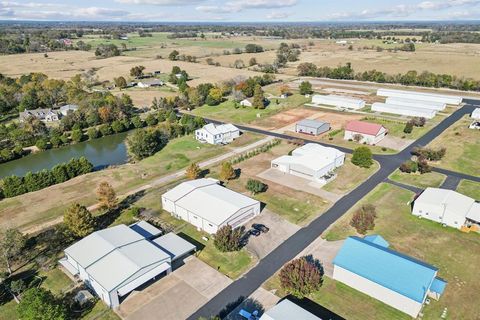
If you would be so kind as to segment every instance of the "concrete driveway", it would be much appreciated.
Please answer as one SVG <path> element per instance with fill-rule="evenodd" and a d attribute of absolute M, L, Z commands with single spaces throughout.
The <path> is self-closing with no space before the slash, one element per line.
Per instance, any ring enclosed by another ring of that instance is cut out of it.
<path fill-rule="evenodd" d="M 377 143 L 377 146 L 389 148 L 400 151 L 404 149 L 411 144 L 415 140 L 407 139 L 403 139 L 399 137 L 395 137 L 390 135 L 386 135 L 384 139 Z"/>
<path fill-rule="evenodd" d="M 244 226 L 248 229 L 253 223 L 262 224 L 266 226 L 270 229 L 267 233 L 261 233 L 258 237 L 250 236 L 246 246 L 249 251 L 260 259 L 264 257 L 282 243 L 288 238 L 300 229 L 300 227 L 294 224 L 289 222 L 278 215 L 266 209 L 264 209 L 261 214 Z"/>
<path fill-rule="evenodd" d="M 261 287 L 254 292 L 238 306 L 225 317 L 226 320 L 246 320 L 237 313 L 242 309 L 251 313 L 256 310 L 258 311 L 260 316 L 267 310 L 273 307 L 279 302 L 280 299 L 281 298 Z"/>
<path fill-rule="evenodd" d="M 126 298 L 115 311 L 122 319 L 135 320 L 165 319 L 180 320 L 185 319 L 193 313 L 210 299 L 215 296 L 232 282 L 229 278 L 220 273 L 195 257 L 191 256 L 185 260 L 185 264 L 180 267 L 167 276 L 140 291 L 135 291 Z"/>
<path fill-rule="evenodd" d="M 342 246 L 345 240 L 335 241 L 328 241 L 319 237 L 314 241 L 298 255 L 298 257 L 302 256 L 311 255 L 322 263 L 324 270 L 325 275 L 331 278 L 333 275 L 333 265 L 332 263 L 335 257 Z"/>

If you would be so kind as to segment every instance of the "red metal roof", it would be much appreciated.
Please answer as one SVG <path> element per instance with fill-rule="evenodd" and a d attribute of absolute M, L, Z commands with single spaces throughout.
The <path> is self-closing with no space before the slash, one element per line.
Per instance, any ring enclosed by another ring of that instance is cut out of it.
<path fill-rule="evenodd" d="M 382 125 L 378 124 L 359 121 L 354 120 L 347 123 L 345 129 L 346 130 L 359 133 L 376 136 L 380 131 L 383 127 Z"/>

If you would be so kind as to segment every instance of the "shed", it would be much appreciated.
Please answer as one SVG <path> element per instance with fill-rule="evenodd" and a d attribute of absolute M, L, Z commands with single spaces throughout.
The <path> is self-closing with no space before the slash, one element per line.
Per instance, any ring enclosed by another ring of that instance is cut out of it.
<path fill-rule="evenodd" d="M 424 101 L 428 101 L 437 102 L 459 106 L 462 102 L 463 98 L 461 97 L 449 95 L 429 93 L 412 91 L 397 90 L 391 89 L 377 89 L 377 95 L 379 96 L 390 97 L 403 98 Z"/>
<path fill-rule="evenodd" d="M 361 99 L 358 99 L 350 97 L 335 95 L 312 95 L 312 104 L 332 106 L 339 108 L 352 109 L 357 110 L 365 107 L 365 101 Z"/>
<path fill-rule="evenodd" d="M 383 103 L 373 103 L 371 109 L 372 111 L 386 113 L 394 114 L 413 117 L 423 117 L 427 119 L 431 119 L 435 117 L 436 113 L 435 110 L 409 106 L 403 105 L 398 105 Z"/>
<path fill-rule="evenodd" d="M 252 107 L 253 106 L 252 102 L 248 99 L 245 99 L 241 101 L 240 104 L 242 106 L 248 107 Z"/>
<path fill-rule="evenodd" d="M 170 232 L 154 240 L 153 239 L 153 243 L 160 247 L 164 251 L 168 253 L 173 261 L 174 261 L 196 250 L 196 246 L 185 240 L 179 236 L 171 232 Z"/>
<path fill-rule="evenodd" d="M 295 132 L 299 133 L 310 134 L 316 136 L 330 130 L 330 124 L 325 122 L 316 120 L 304 119 L 297 123 L 295 127 Z"/>

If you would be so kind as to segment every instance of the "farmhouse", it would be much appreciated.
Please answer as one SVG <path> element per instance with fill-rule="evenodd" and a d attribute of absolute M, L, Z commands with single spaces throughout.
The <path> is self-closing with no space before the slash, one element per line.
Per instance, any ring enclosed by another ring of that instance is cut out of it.
<path fill-rule="evenodd" d="M 289 155 L 282 156 L 271 161 L 271 167 L 281 171 L 282 172 L 317 182 L 323 184 L 327 183 L 329 179 L 331 179 L 335 170 L 336 169 L 344 164 L 345 156 L 346 154 L 334 148 L 321 146 L 321 145 L 313 143 L 309 143 L 293 151 L 291 156 Z"/>
<path fill-rule="evenodd" d="M 241 101 L 240 104 L 242 106 L 247 107 L 251 107 L 253 106 L 252 102 L 249 99 L 245 99 Z"/>
<path fill-rule="evenodd" d="M 360 143 L 365 143 L 370 145 L 374 145 L 384 139 L 388 132 L 386 128 L 379 124 L 371 123 L 360 121 L 351 121 L 346 124 L 345 129 L 344 139 L 357 141 Z"/>
<path fill-rule="evenodd" d="M 480 108 L 477 108 L 472 112 L 471 117 L 471 118 L 480 120 Z"/>
<path fill-rule="evenodd" d="M 441 111 L 445 109 L 447 104 L 440 102 L 428 101 L 424 101 L 411 99 L 392 97 L 388 97 L 386 100 L 386 104 L 399 105 L 413 107 L 433 110 L 437 111 Z"/>
<path fill-rule="evenodd" d="M 207 143 L 215 145 L 223 144 L 227 144 L 231 142 L 240 136 L 240 130 L 235 126 L 231 124 L 227 124 L 217 125 L 210 123 L 201 128 L 195 131 L 195 137 L 198 141 Z"/>
<path fill-rule="evenodd" d="M 153 240 L 149 237 L 145 237 L 144 233 L 159 235 L 160 230 L 145 222 L 133 226 L 120 225 L 95 232 L 72 245 L 64 250 L 65 256 L 59 262 L 67 272 L 83 281 L 89 287 L 110 307 L 118 307 L 121 299 L 136 288 L 157 277 L 171 272 L 171 262 L 195 250 L 195 246 L 172 233 Z"/>
<path fill-rule="evenodd" d="M 316 136 L 321 134 L 330 130 L 330 124 L 325 122 L 315 120 L 305 119 L 296 124 L 295 128 L 295 132 L 300 133 L 308 134 Z"/>
<path fill-rule="evenodd" d="M 428 188 L 415 199 L 413 207 L 412 214 L 419 217 L 424 218 L 441 223 L 445 226 L 461 229 L 463 227 L 468 227 L 475 226 L 480 227 L 480 204 L 473 199 L 457 192 L 450 190 L 435 188 Z"/>
<path fill-rule="evenodd" d="M 226 225 L 230 225 L 234 228 L 239 226 L 245 223 L 260 213 L 260 202 L 221 186 L 218 180 L 207 178 L 184 182 L 162 195 L 162 208 L 176 218 L 185 220 L 199 229 L 211 234 L 216 233 L 218 229 Z"/>
<path fill-rule="evenodd" d="M 419 106 L 415 107 L 404 105 L 400 105 L 384 103 L 379 103 L 377 102 L 372 104 L 371 110 L 377 112 L 387 113 L 415 117 L 422 117 L 428 119 L 434 118 L 436 114 L 436 110 L 428 109 L 419 107 Z"/>
<path fill-rule="evenodd" d="M 409 91 L 396 90 L 390 89 L 377 89 L 377 96 L 392 97 L 401 98 L 414 100 L 435 102 L 459 106 L 463 99 L 460 97 L 453 96 L 421 92 Z"/>
<path fill-rule="evenodd" d="M 24 111 L 19 113 L 19 120 L 20 122 L 24 122 L 27 118 L 33 117 L 38 119 L 44 122 L 54 122 L 59 120 L 59 116 L 57 112 L 52 110 L 53 109 L 41 109 L 27 110 L 27 109 Z"/>
<path fill-rule="evenodd" d="M 389 249 L 389 243 L 380 236 L 375 235 L 362 238 L 354 236 L 347 238 L 333 262 L 334 267 L 333 278 L 351 287 L 385 303 L 415 318 L 417 317 L 428 296 L 438 300 L 445 288 L 446 282 L 437 277 L 438 269 L 423 262 Z"/>
<path fill-rule="evenodd" d="M 146 88 L 158 86 L 163 86 L 164 84 L 164 82 L 158 79 L 151 79 L 149 80 L 143 80 L 137 83 L 137 86 L 141 88 Z"/>
<path fill-rule="evenodd" d="M 290 320 L 294 319 L 311 320 L 321 320 L 321 319 L 289 300 L 284 299 L 276 305 L 265 312 L 260 318 L 260 320 Z"/>
<path fill-rule="evenodd" d="M 357 110 L 365 107 L 365 101 L 363 100 L 349 97 L 334 95 L 312 95 L 312 103 L 318 105 L 322 105 L 333 106 L 338 108 L 353 109 Z"/>

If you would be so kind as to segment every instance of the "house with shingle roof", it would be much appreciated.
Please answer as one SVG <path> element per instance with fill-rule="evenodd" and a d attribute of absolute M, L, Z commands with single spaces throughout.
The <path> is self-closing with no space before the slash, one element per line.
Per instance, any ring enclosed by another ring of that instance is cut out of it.
<path fill-rule="evenodd" d="M 344 140 L 350 140 L 357 141 L 360 143 L 365 143 L 370 145 L 374 145 L 381 141 L 388 134 L 388 130 L 383 126 L 379 124 L 360 121 L 355 120 L 347 123 L 345 127 Z"/>

